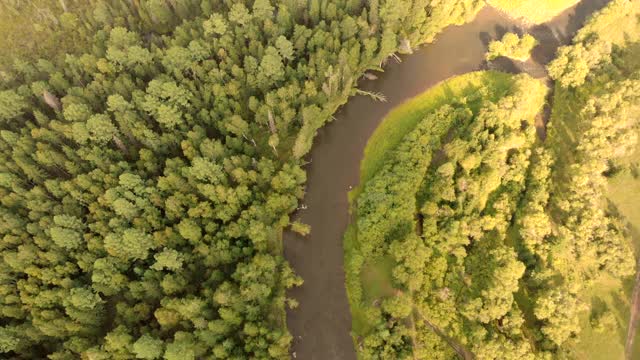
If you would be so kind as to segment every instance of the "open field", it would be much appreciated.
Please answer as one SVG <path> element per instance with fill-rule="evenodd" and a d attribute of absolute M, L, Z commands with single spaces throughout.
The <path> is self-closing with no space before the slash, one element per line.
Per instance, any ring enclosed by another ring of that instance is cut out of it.
<path fill-rule="evenodd" d="M 550 20 L 554 17 L 558 15 L 563 11 L 569 8 L 579 2 L 579 0 L 494 0 L 488 0 L 487 3 L 506 13 L 513 18 L 519 19 L 532 24 L 539 24 Z"/>

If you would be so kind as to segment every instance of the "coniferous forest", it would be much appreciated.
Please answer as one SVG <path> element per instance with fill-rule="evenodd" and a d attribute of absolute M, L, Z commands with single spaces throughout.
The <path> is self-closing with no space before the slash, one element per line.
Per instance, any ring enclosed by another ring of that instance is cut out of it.
<path fill-rule="evenodd" d="M 570 9 L 577 1 L 538 4 L 539 13 L 525 10 L 537 6 L 530 1 L 425 0 L 0 0 L 0 359 L 307 359 L 292 346 L 303 338 L 287 327 L 287 318 L 310 307 L 291 295 L 291 288 L 307 286 L 285 256 L 283 233 L 295 232 L 315 242 L 332 241 L 313 237 L 314 229 L 297 219 L 304 206 L 312 149 L 324 127 L 335 125 L 335 115 L 354 95 L 385 102 L 385 94 L 361 89 L 362 81 L 380 81 L 388 64 L 438 41 L 439 33 L 471 22 L 489 8 L 530 28 Z M 612 0 L 589 16 L 570 41 L 557 49 L 543 79 L 523 72 L 480 71 L 453 77 L 378 118 L 353 121 L 382 121 L 363 153 L 344 155 L 362 158 L 360 184 L 350 193 L 351 223 L 344 235 L 344 268 L 315 270 L 345 273 L 346 281 L 333 284 L 349 303 L 354 356 L 360 359 L 580 359 L 633 358 L 640 295 L 634 291 L 640 222 L 636 201 L 640 201 L 638 134 L 640 101 L 640 1 Z M 537 62 L 535 32 L 502 33 L 485 44 L 482 71 L 500 58 L 515 62 Z M 601 346 L 608 333 L 624 339 Z"/>

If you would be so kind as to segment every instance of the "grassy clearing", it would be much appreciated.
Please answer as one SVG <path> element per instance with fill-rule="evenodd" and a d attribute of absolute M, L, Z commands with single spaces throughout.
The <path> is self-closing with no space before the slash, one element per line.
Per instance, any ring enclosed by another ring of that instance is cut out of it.
<path fill-rule="evenodd" d="M 363 293 L 363 300 L 366 302 L 371 302 L 382 297 L 393 295 L 394 289 L 392 283 L 392 270 L 396 262 L 388 256 L 368 261 L 364 264 L 361 275 L 361 281 L 363 288 L 367 290 Z"/>
<path fill-rule="evenodd" d="M 640 208 L 638 205 L 640 202 L 640 179 L 638 172 L 638 167 L 640 164 L 640 146 L 633 155 L 626 161 L 631 170 L 625 171 L 618 174 L 609 181 L 608 194 L 608 198 L 617 211 L 626 219 L 628 228 L 631 234 L 636 254 L 636 258 L 640 256 Z M 634 285 L 632 281 L 628 281 L 623 285 L 626 303 L 616 302 L 618 311 L 624 310 L 624 322 L 620 327 L 626 330 L 628 325 L 630 313 L 629 304 Z M 640 333 L 636 333 L 632 354 L 633 358 L 640 358 Z"/>
<path fill-rule="evenodd" d="M 627 325 L 630 314 L 629 310 L 630 292 L 633 284 L 631 280 L 625 282 L 609 277 L 604 277 L 593 286 L 592 290 L 582 295 L 582 301 L 591 305 L 592 310 L 581 315 L 581 321 L 582 331 L 576 338 L 569 341 L 567 345 L 572 353 L 572 358 L 583 360 L 598 360 L 623 359 Z M 592 320 L 607 311 L 613 314 L 615 321 L 613 326 L 598 329 L 592 325 Z"/>
<path fill-rule="evenodd" d="M 517 19 L 533 24 L 539 24 L 550 20 L 565 10 L 578 3 L 581 0 L 487 0 L 488 4 L 504 12 L 511 17 Z"/>
<path fill-rule="evenodd" d="M 397 146 L 406 134 L 411 131 L 426 114 L 446 104 L 450 104 L 467 97 L 477 96 L 481 89 L 486 89 L 490 93 L 482 95 L 492 101 L 502 97 L 513 84 L 512 75 L 493 71 L 474 72 L 448 79 L 425 92 L 409 100 L 392 110 L 385 118 L 368 141 L 361 164 L 361 172 L 360 185 L 367 183 L 382 166 L 386 158 Z M 357 192 L 352 196 L 357 196 Z"/>
<path fill-rule="evenodd" d="M 640 229 L 640 200 L 640 178 L 639 174 L 640 156 L 640 148 L 627 160 L 625 165 L 630 167 L 628 170 L 622 171 L 611 178 L 609 182 L 608 193 L 608 197 L 612 202 L 623 217 L 625 217 L 629 224 L 635 230 L 631 233 L 634 236 L 636 251 L 640 253 L 640 238 L 638 238 L 638 233 Z"/>

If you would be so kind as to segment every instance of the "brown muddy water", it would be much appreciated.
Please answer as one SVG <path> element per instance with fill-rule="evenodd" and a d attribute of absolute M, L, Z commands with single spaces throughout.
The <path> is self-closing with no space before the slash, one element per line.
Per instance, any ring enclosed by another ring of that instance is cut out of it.
<path fill-rule="evenodd" d="M 524 71 L 538 78 L 546 78 L 544 67 L 554 56 L 557 47 L 568 42 L 574 32 L 579 29 L 588 15 L 605 5 L 607 0 L 585 0 L 546 24 L 528 27 L 492 8 L 486 6 L 471 23 L 460 26 L 448 27 L 439 35 L 434 43 L 426 45 L 411 55 L 401 57 L 402 63 L 390 60 L 383 73 L 377 73 L 378 80 L 362 80 L 358 86 L 362 89 L 381 93 L 386 96 L 387 102 L 376 102 L 366 96 L 354 96 L 339 110 L 334 121 L 320 130 L 309 156 L 307 191 L 300 210 L 294 217 L 311 226 L 312 232 L 305 239 L 291 232 L 284 233 L 284 254 L 294 269 L 305 280 L 304 285 L 289 291 L 288 296 L 298 299 L 299 308 L 287 311 L 287 325 L 294 338 L 291 351 L 292 358 L 307 360 L 351 360 L 356 358 L 354 346 L 350 335 L 351 319 L 345 288 L 345 278 L 343 266 L 343 235 L 349 221 L 347 193 L 358 184 L 360 163 L 366 142 L 386 114 L 397 105 L 450 77 L 488 68 L 516 73 Z M 488 42 L 498 38 L 508 31 L 521 33 L 526 30 L 538 39 L 541 45 L 534 50 L 532 59 L 525 63 L 515 63 L 507 59 L 498 59 L 487 65 L 484 58 Z"/>

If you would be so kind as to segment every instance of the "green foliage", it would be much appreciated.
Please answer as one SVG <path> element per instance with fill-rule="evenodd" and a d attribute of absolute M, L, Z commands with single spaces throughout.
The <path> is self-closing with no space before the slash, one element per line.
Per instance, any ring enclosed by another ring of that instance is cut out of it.
<path fill-rule="evenodd" d="M 0 221 L 1 352 L 27 359 L 91 358 L 96 359 L 287 358 L 291 339 L 281 318 L 285 303 L 296 304 L 282 295 L 285 288 L 302 284 L 285 261 L 276 238 L 286 225 L 305 235 L 309 228 L 288 220 L 304 193 L 305 173 L 301 166 L 317 132 L 354 91 L 355 82 L 366 70 L 377 66 L 402 45 L 419 46 L 449 24 L 467 20 L 483 5 L 481 0 L 448 0 L 443 2 L 383 1 L 369 4 L 355 1 L 298 3 L 258 0 L 250 3 L 222 1 L 65 1 L 1 2 L 0 13 L 3 53 L 0 57 Z M 402 336 L 388 343 L 407 343 Z"/>
<path fill-rule="evenodd" d="M 291 223 L 291 230 L 303 236 L 304 236 L 308 235 L 311 231 L 311 229 L 309 225 L 299 222 L 295 222 Z"/>
<path fill-rule="evenodd" d="M 640 10 L 640 5 L 637 1 L 614 0 L 597 13 L 593 15 L 583 28 L 579 30 L 573 40 L 572 45 L 561 47 L 558 51 L 557 57 L 547 66 L 550 76 L 564 87 L 574 87 L 582 85 L 590 72 L 600 65 L 610 62 L 612 50 L 616 46 L 620 46 L 640 40 L 640 22 L 639 18 Z"/>
<path fill-rule="evenodd" d="M 615 313 L 622 318 L 628 317 L 628 307 L 620 298 L 624 280 L 634 273 L 636 262 L 626 221 L 607 198 L 610 177 L 623 169 L 622 163 L 636 149 L 638 124 L 631 114 L 636 112 L 639 105 L 637 72 L 639 68 L 636 62 L 627 60 L 635 57 L 637 45 L 629 44 L 629 48 L 623 48 L 625 41 L 634 41 L 632 36 L 623 35 L 637 22 L 625 20 L 627 12 L 621 13 L 622 8 L 632 11 L 633 4 L 614 1 L 587 24 L 578 34 L 570 51 L 595 49 L 594 39 L 608 46 L 617 45 L 598 58 L 598 66 L 584 65 L 583 72 L 589 76 L 578 76 L 573 84 L 565 83 L 578 72 L 566 72 L 556 85 L 549 137 L 543 149 L 539 149 L 529 173 L 527 192 L 518 217 L 520 240 L 519 254 L 528 267 L 522 282 L 532 305 L 529 315 L 540 326 L 539 347 L 555 353 L 579 357 L 586 353 L 596 357 L 623 357 L 624 343 L 611 339 L 604 345 L 597 340 L 599 331 L 613 332 L 626 330 L 626 323 L 608 320 L 599 323 L 596 318 L 589 322 L 589 312 Z M 562 51 L 555 64 L 564 61 Z"/>
<path fill-rule="evenodd" d="M 166 249 L 161 252 L 154 255 L 156 261 L 151 267 L 151 268 L 159 271 L 165 269 L 175 271 L 180 269 L 183 264 L 182 255 L 175 250 L 171 249 Z"/>
<path fill-rule="evenodd" d="M 376 129 L 367 143 L 361 165 L 361 175 L 362 183 L 366 183 L 383 165 L 389 153 L 399 145 L 405 135 L 427 114 L 436 110 L 443 105 L 449 104 L 459 98 L 468 98 L 472 101 L 483 88 L 488 92 L 486 96 L 490 99 L 496 99 L 502 96 L 512 85 L 512 78 L 507 74 L 496 72 L 474 72 L 449 79 L 393 109 Z"/>
<path fill-rule="evenodd" d="M 488 51 L 486 55 L 487 60 L 492 60 L 498 57 L 503 56 L 521 61 L 525 61 L 531 56 L 531 52 L 535 46 L 537 46 L 538 42 L 534 37 L 529 34 L 525 34 L 521 37 L 513 33 L 506 33 L 500 41 L 492 41 L 489 45 Z"/>
<path fill-rule="evenodd" d="M 218 1 L 62 1 L 1 2 L 0 7 L 0 171 L 0 351 L 5 357 L 65 359 L 72 358 L 110 359 L 287 358 L 291 338 L 278 315 L 285 305 L 284 289 L 301 284 L 273 239 L 289 222 L 289 216 L 304 194 L 305 173 L 301 166 L 317 132 L 354 91 L 357 78 L 398 50 L 406 52 L 433 38 L 442 28 L 469 20 L 485 4 L 481 0 L 332 2 Z M 580 288 L 568 285 L 590 280 L 601 270 L 620 277 L 633 271 L 622 222 L 593 204 L 602 200 L 603 174 L 620 155 L 601 146 L 614 138 L 624 152 L 631 147 L 636 82 L 617 83 L 583 106 L 581 115 L 592 120 L 581 131 L 574 176 L 566 182 L 566 196 L 550 196 L 544 153 L 537 153 L 540 176 L 526 177 L 533 141 L 532 119 L 542 104 L 545 88 L 529 79 L 496 74 L 476 77 L 475 84 L 431 97 L 373 152 L 375 165 L 363 166 L 366 183 L 356 202 L 358 222 L 347 272 L 358 276 L 365 260 L 389 259 L 389 281 L 398 291 L 385 291 L 380 306 L 363 303 L 362 355 L 366 358 L 408 358 L 428 348 L 436 358 L 453 356 L 442 339 L 430 337 L 423 316 L 486 359 L 503 353 L 531 359 L 530 343 L 521 330 L 524 316 L 536 320 L 541 330 L 533 342 L 550 352 L 576 332 Z M 614 46 L 634 40 L 636 5 L 615 1 L 595 19 L 549 69 L 566 86 L 581 83 L 587 72 L 616 55 Z M 528 254 L 524 271 L 507 234 L 520 196 L 535 206 L 517 213 L 522 241 L 518 241 L 518 255 Z M 556 290 L 535 292 L 532 314 L 521 314 L 512 298 L 519 282 L 526 281 L 528 291 L 550 286 Z M 290 227 L 304 234 L 310 230 L 294 221 Z M 623 24 L 623 31 L 609 31 L 611 22 Z M 522 194 L 527 183 L 538 192 Z M 349 293 L 363 299 L 362 288 Z M 549 217 L 548 206 L 559 214 Z M 348 286 L 362 286 L 358 278 Z"/>
<path fill-rule="evenodd" d="M 570 293 L 564 289 L 554 289 L 541 294 L 536 303 L 534 313 L 536 318 L 545 322 L 542 328 L 542 333 L 550 340 L 557 345 L 561 345 L 572 335 L 580 332 L 579 319 L 579 313 L 584 310 L 584 306 L 580 306 L 579 301 L 575 295 Z"/>
<path fill-rule="evenodd" d="M 46 0 L 24 1 L 10 1 L 0 1 L 0 32 L 4 35 L 0 40 L 0 47 L 4 50 L 0 57 L 0 79 L 2 71 L 8 71 L 17 59 L 28 57 L 35 59 L 41 58 L 45 59 L 64 58 L 65 53 L 75 53 L 87 47 L 86 39 L 93 36 L 92 32 L 84 26 L 84 13 L 91 11 L 91 2 L 75 0 L 53 1 Z"/>
<path fill-rule="evenodd" d="M 163 352 L 163 344 L 162 340 L 154 338 L 146 334 L 145 334 L 136 341 L 133 345 L 133 351 L 137 359 L 149 359 L 147 360 L 159 359 Z"/>
<path fill-rule="evenodd" d="M 0 121 L 7 122 L 20 115 L 23 113 L 27 105 L 23 98 L 18 94 L 14 91 L 10 90 L 0 91 Z"/>
<path fill-rule="evenodd" d="M 357 216 L 355 236 L 350 235 L 346 258 L 348 291 L 352 308 L 364 313 L 368 326 L 359 325 L 358 336 L 362 339 L 358 354 L 365 358 L 374 354 L 385 354 L 391 358 L 421 356 L 423 349 L 433 358 L 447 358 L 449 350 L 437 341 L 424 335 L 427 326 L 443 328 L 447 335 L 473 346 L 472 352 L 489 358 L 498 349 L 532 359 L 533 353 L 517 324 L 523 322 L 522 314 L 516 311 L 514 296 L 525 270 L 514 249 L 505 244 L 508 228 L 525 185 L 524 181 L 535 136 L 533 120 L 544 104 L 546 89 L 543 84 L 526 76 L 517 76 L 504 82 L 495 82 L 497 88 L 475 88 L 475 96 L 453 98 L 418 122 L 384 161 L 383 165 L 360 189 L 354 203 Z M 392 269 L 394 292 L 383 294 L 380 310 L 365 294 L 371 290 L 354 288 L 366 284 L 364 280 L 359 284 L 352 279 L 366 277 L 363 259 L 374 259 L 392 257 L 395 262 Z M 495 326 L 497 322 L 513 326 Z M 381 336 L 382 327 L 389 334 Z M 505 82 L 511 85 L 500 91 Z"/>
<path fill-rule="evenodd" d="M 397 319 L 402 319 L 408 317 L 411 313 L 413 309 L 413 305 L 412 301 L 410 297 L 405 295 L 400 295 L 393 297 L 384 299 L 382 306 L 383 311 L 387 313 L 393 317 Z"/>

